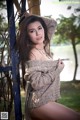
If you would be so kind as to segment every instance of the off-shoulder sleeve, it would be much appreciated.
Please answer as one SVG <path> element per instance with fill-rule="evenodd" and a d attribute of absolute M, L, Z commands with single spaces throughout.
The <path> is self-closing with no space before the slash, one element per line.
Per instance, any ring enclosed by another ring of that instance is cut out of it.
<path fill-rule="evenodd" d="M 25 80 L 27 78 L 30 82 L 33 89 L 36 90 L 40 89 L 40 88 L 45 86 L 46 85 L 52 84 L 50 83 L 54 81 L 56 76 L 59 76 L 60 70 L 58 68 L 56 69 L 53 68 L 48 71 L 43 71 L 45 72 L 37 70 L 36 70 L 30 73 L 27 77 L 25 75 Z"/>

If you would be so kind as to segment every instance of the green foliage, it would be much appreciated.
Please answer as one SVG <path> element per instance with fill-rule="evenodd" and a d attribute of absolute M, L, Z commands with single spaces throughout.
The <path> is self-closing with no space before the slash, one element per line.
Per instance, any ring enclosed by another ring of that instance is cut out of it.
<path fill-rule="evenodd" d="M 8 27 L 5 19 L 7 19 L 4 17 L 7 17 L 3 15 L 4 10 L 5 12 L 6 6 L 6 1 L 4 0 L 0 0 L 0 12 L 1 10 L 0 15 L 0 33 L 2 30 L 3 32 L 5 28 Z"/>
<path fill-rule="evenodd" d="M 6 0 L 0 0 L 0 10 L 4 8 L 6 8 Z"/>
<path fill-rule="evenodd" d="M 6 20 L 6 15 L 5 17 L 3 13 L 5 12 L 6 6 L 6 1 L 5 0 L 1 0 L 0 3 L 0 12 L 1 10 L 0 15 L 0 63 L 2 66 L 5 62 L 6 60 L 8 64 L 9 63 L 8 59 L 9 61 L 9 52 L 10 54 L 9 49 L 9 39 L 8 35 L 9 37 L 8 32 L 8 24 Z"/>
<path fill-rule="evenodd" d="M 51 45 L 56 45 L 60 44 L 58 45 L 63 44 L 70 44 L 70 40 L 68 38 L 68 40 L 64 37 L 63 39 L 62 36 L 59 34 L 58 34 L 54 36 L 51 41 Z"/>
<path fill-rule="evenodd" d="M 80 16 L 76 16 L 73 14 L 72 13 L 71 17 L 67 18 L 61 15 L 61 18 L 57 19 L 58 25 L 57 24 L 57 29 L 55 33 L 56 37 L 54 38 L 58 39 L 54 42 L 60 43 L 63 42 L 61 43 L 66 43 L 66 41 L 72 42 L 70 40 L 74 39 L 75 41 L 76 39 L 76 43 L 79 43 L 80 41 Z"/>

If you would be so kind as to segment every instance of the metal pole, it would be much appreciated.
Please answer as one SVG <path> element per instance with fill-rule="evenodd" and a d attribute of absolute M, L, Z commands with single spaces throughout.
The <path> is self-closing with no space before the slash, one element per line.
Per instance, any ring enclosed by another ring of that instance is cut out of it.
<path fill-rule="evenodd" d="M 10 43 L 10 48 L 11 56 L 12 70 L 13 85 L 13 92 L 14 102 L 15 116 L 15 120 L 22 120 L 21 104 L 20 91 L 20 81 L 19 70 L 18 66 L 19 62 L 18 55 L 15 48 L 16 42 L 15 26 L 14 15 L 14 13 L 13 0 L 6 0 L 7 5 L 7 9 L 8 21 L 9 29 Z"/>

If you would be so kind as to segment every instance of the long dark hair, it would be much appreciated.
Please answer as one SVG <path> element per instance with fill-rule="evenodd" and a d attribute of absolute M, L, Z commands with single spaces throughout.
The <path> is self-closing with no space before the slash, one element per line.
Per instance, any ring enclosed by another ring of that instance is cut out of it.
<path fill-rule="evenodd" d="M 20 58 L 21 61 L 25 62 L 29 60 L 29 54 L 32 48 L 33 48 L 33 44 L 32 41 L 31 41 L 29 36 L 27 32 L 27 28 L 29 24 L 35 22 L 35 21 L 39 21 L 43 27 L 45 32 L 45 33 L 44 48 L 47 54 L 50 55 L 50 46 L 49 48 L 50 44 L 50 41 L 48 35 L 48 30 L 46 24 L 42 18 L 34 15 L 30 15 L 32 16 L 26 17 L 22 20 L 20 22 L 20 28 L 18 38 L 18 47 Z"/>

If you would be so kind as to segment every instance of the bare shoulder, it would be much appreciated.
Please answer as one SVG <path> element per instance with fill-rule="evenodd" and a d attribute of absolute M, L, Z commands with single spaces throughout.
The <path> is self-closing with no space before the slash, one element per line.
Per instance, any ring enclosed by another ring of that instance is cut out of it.
<path fill-rule="evenodd" d="M 37 51 L 34 47 L 30 52 L 29 59 L 32 60 L 40 60 L 41 59 L 41 55 L 38 50 Z"/>

